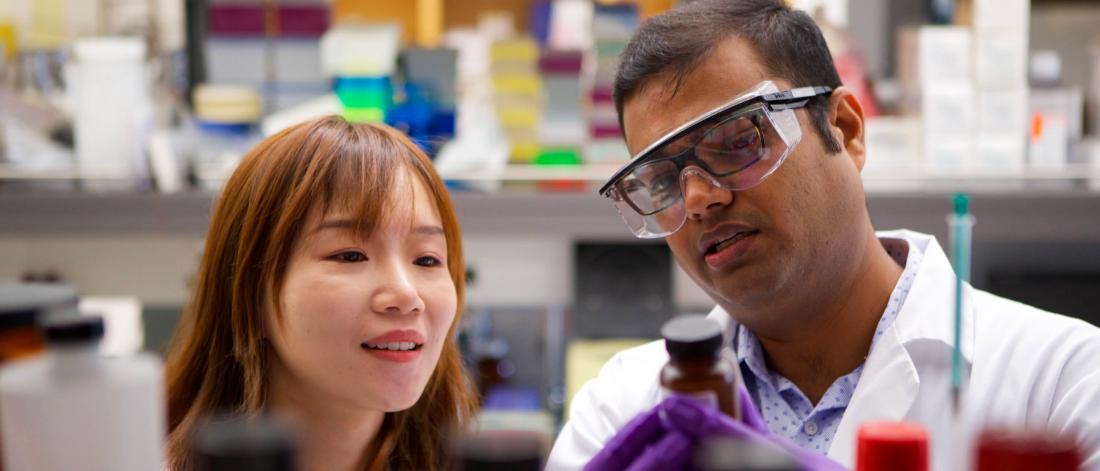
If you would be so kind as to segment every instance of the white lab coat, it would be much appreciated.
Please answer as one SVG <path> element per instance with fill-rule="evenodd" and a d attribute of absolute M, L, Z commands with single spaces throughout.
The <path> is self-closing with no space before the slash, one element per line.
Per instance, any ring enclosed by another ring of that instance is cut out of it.
<path fill-rule="evenodd" d="M 971 372 L 963 394 L 965 423 L 1047 427 L 1055 431 L 1077 430 L 1087 469 L 1100 469 L 1100 330 L 1082 321 L 1050 313 L 965 286 L 963 307 L 962 356 Z M 930 431 L 934 469 L 968 469 L 968 453 L 950 447 L 969 449 L 961 437 L 972 436 L 953 424 L 949 391 L 953 342 L 955 274 L 943 250 L 932 236 L 903 230 L 877 233 L 880 238 L 905 238 L 925 253 L 910 291 L 895 321 L 874 345 L 848 407 L 834 435 L 827 456 L 849 467 L 853 467 L 858 426 L 871 420 L 906 420 L 920 422 Z M 602 368 L 598 376 L 584 385 L 572 400 L 569 417 L 548 459 L 548 471 L 580 469 L 629 420 L 660 402 L 658 371 L 668 360 L 662 342 L 657 341 L 618 353 Z M 728 341 L 736 334 L 736 323 L 719 307 L 708 315 L 724 325 Z M 728 355 L 732 341 L 725 342 Z"/>

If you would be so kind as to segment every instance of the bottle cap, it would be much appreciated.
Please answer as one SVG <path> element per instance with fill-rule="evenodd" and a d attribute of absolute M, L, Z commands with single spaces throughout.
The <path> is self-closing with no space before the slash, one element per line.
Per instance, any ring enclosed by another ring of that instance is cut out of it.
<path fill-rule="evenodd" d="M 262 417 L 245 419 L 233 417 L 222 417 L 208 420 L 197 430 L 193 446 L 195 455 L 202 469 L 208 471 L 292 471 L 297 468 L 297 437 L 288 426 L 276 420 Z"/>
<path fill-rule="evenodd" d="M 102 339 L 104 335 L 104 323 L 101 316 L 87 316 L 72 318 L 61 318 L 51 321 L 45 325 L 44 334 L 47 345 L 66 345 L 96 342 Z"/>
<path fill-rule="evenodd" d="M 902 422 L 871 422 L 861 426 L 858 433 L 856 471 L 877 471 L 881 470 L 902 471 L 926 471 L 928 467 L 928 434 L 920 424 Z"/>
<path fill-rule="evenodd" d="M 1076 470 L 1081 469 L 1081 455 L 1074 440 L 1067 437 L 1045 432 L 1002 429 L 989 429 L 982 432 L 977 445 L 976 467 L 978 471 L 996 470 L 1005 471 L 1043 469 L 1049 471 Z"/>
<path fill-rule="evenodd" d="M 679 360 L 702 359 L 711 358 L 717 355 L 723 340 L 721 326 L 716 322 L 701 315 L 686 315 L 676 317 L 666 322 L 661 329 L 662 336 L 665 340 L 666 349 L 672 358 Z"/>
<path fill-rule="evenodd" d="M 70 305 L 75 307 L 77 298 L 76 292 L 70 287 L 63 285 L 44 283 L 0 283 L 0 331 L 36 326 L 36 320 L 42 313 Z"/>

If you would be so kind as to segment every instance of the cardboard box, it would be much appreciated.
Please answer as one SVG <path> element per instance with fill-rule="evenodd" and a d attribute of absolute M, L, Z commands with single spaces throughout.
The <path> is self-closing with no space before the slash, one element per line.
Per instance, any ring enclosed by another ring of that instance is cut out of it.
<path fill-rule="evenodd" d="M 1027 70 L 1028 58 L 1028 45 L 1026 33 L 1010 32 L 992 32 L 975 35 L 975 56 L 974 71 L 977 88 L 993 87 L 1004 88 L 1026 88 L 1028 84 Z"/>
<path fill-rule="evenodd" d="M 924 26 L 919 30 L 918 47 L 918 67 L 920 82 L 924 86 L 963 82 L 970 82 L 972 75 L 971 33 L 970 28 L 950 26 Z"/>
<path fill-rule="evenodd" d="M 982 173 L 995 175 L 1002 174 L 1019 174 L 1023 172 L 1027 153 L 1026 138 L 1016 133 L 983 133 L 977 135 L 975 148 L 974 169 Z"/>
<path fill-rule="evenodd" d="M 953 176 L 972 171 L 975 166 L 973 162 L 974 150 L 974 140 L 972 134 L 948 133 L 925 133 L 923 146 L 922 146 L 926 172 L 931 176 Z"/>
<path fill-rule="evenodd" d="M 1018 136 L 1027 136 L 1029 111 L 1028 91 L 1025 87 L 1020 89 L 1010 90 L 979 91 L 976 104 L 976 128 L 980 132 L 1009 133 Z"/>
<path fill-rule="evenodd" d="M 922 92 L 922 119 L 923 127 L 926 133 L 948 132 L 955 133 L 970 133 L 974 128 L 976 100 L 972 87 L 967 84 L 955 84 L 952 85 L 926 86 Z"/>
<path fill-rule="evenodd" d="M 994 30 L 1008 30 L 1022 32 L 1026 37 L 1029 26 L 1030 18 L 1030 0 L 974 0 L 973 23 L 975 30 L 979 33 Z"/>

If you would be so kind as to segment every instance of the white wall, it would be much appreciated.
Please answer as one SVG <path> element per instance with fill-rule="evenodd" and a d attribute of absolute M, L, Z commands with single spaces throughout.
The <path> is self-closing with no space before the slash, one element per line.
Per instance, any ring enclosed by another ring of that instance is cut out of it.
<path fill-rule="evenodd" d="M 0 238 L 0 280 L 15 280 L 28 271 L 38 272 L 49 271 L 55 272 L 85 295 L 108 296 L 137 296 L 145 305 L 162 306 L 180 306 L 187 300 L 189 279 L 197 266 L 202 247 L 202 238 L 175 236 L 111 236 L 65 237 Z"/>

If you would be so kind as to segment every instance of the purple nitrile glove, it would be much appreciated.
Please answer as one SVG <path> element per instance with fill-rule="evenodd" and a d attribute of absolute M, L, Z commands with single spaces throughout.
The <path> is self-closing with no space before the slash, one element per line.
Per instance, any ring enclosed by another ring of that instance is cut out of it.
<path fill-rule="evenodd" d="M 789 455 L 805 469 L 813 471 L 830 471 L 847 469 L 815 452 L 804 449 L 782 437 L 772 434 L 744 388 L 738 387 L 742 419 L 738 422 L 715 409 L 688 398 L 677 396 L 669 397 L 656 407 L 638 416 L 626 425 L 585 467 L 585 471 L 638 471 L 688 469 L 696 445 L 704 438 L 718 435 L 731 437 L 751 443 L 771 446 Z"/>

